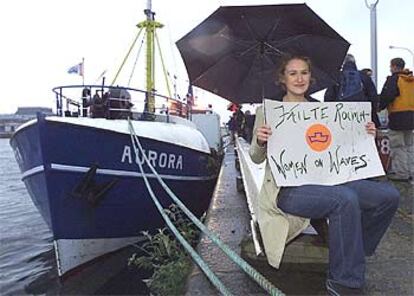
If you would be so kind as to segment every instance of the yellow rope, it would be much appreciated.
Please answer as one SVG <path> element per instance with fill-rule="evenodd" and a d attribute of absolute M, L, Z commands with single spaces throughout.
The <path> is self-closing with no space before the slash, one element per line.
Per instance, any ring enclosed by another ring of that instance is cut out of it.
<path fill-rule="evenodd" d="M 135 44 L 139 37 L 143 29 L 142 27 L 141 27 L 136 36 L 133 42 L 128 51 L 121 64 L 112 82 L 111 81 L 111 86 L 113 86 L 119 75 L 123 67 L 131 52 L 135 45 Z"/>
<path fill-rule="evenodd" d="M 162 53 L 159 42 L 158 36 L 156 32 L 155 31 L 156 42 L 158 50 L 160 57 L 163 70 L 166 83 L 168 94 L 171 99 L 172 96 L 167 73 L 163 58 Z"/>

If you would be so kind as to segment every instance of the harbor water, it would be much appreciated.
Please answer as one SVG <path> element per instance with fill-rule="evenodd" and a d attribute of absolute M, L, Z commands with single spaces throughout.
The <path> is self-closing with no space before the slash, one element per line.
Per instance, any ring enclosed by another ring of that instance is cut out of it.
<path fill-rule="evenodd" d="M 22 181 L 20 171 L 14 157 L 13 151 L 9 143 L 9 139 L 0 139 L 0 223 L 1 227 L 0 236 L 0 295 L 9 295 L 40 294 L 45 293 L 48 286 L 53 282 L 57 282 L 56 271 L 52 240 L 52 235 L 30 198 Z"/>
<path fill-rule="evenodd" d="M 107 265 L 98 265 L 88 273 L 81 273 L 63 281 L 59 280 L 54 251 L 51 232 L 33 203 L 21 178 L 21 174 L 8 139 L 0 139 L 0 277 L 0 296 L 19 295 L 47 295 L 70 294 L 85 294 L 84 281 L 97 288 L 86 289 L 88 294 L 103 295 L 149 295 L 148 288 L 140 279 L 150 277 L 149 271 L 133 268 L 128 268 L 127 261 L 131 252 L 140 253 L 138 249 L 131 247 L 113 257 L 112 261 L 101 260 Z M 108 277 L 104 270 L 108 269 L 119 270 L 117 274 Z M 90 282 L 92 281 L 99 282 L 99 284 Z"/>

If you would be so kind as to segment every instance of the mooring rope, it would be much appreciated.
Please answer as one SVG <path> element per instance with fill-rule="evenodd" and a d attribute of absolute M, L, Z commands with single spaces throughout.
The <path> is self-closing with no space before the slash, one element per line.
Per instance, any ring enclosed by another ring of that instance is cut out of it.
<path fill-rule="evenodd" d="M 157 199 L 153 191 L 140 161 L 138 161 L 138 165 L 148 191 L 152 199 L 158 210 L 162 216 L 167 225 L 177 238 L 179 241 L 206 275 L 215 287 L 224 295 L 232 295 L 224 285 L 215 274 L 203 260 L 201 257 L 184 238 L 171 221 L 167 214 L 164 211 L 164 209 Z M 129 121 L 129 125 L 130 131 L 133 130 L 130 134 L 132 143 L 137 159 L 139 159 L 137 152 L 138 150 L 135 144 L 134 137 L 137 137 L 134 130 L 130 120 Z M 142 154 L 140 155 L 144 155 L 142 152 L 142 148 L 137 138 L 136 140 Z M 145 156 L 145 161 L 148 161 Z"/>
<path fill-rule="evenodd" d="M 244 271 L 257 283 L 266 291 L 271 295 L 278 296 L 285 295 L 262 275 L 230 248 L 219 239 L 218 236 L 213 233 L 200 221 L 194 215 L 180 200 L 171 190 L 159 175 L 149 161 L 143 150 L 142 146 L 136 134 L 130 119 L 128 119 L 130 133 L 132 142 L 136 156 L 139 160 L 138 152 L 134 142 L 135 141 L 143 158 L 144 158 L 145 162 L 164 189 L 172 199 L 197 227 L 211 239 L 226 255 Z M 141 163 L 138 161 L 142 175 L 145 176 Z"/>

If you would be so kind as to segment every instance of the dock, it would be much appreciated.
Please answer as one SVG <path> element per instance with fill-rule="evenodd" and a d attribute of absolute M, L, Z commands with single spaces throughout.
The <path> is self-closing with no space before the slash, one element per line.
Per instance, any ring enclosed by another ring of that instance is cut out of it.
<path fill-rule="evenodd" d="M 312 234 L 312 230 L 300 236 L 287 246 L 279 271 L 270 266 L 263 254 L 257 255 L 252 232 L 251 222 L 254 218 L 254 207 L 247 197 L 257 191 L 260 184 L 256 177 L 261 174 L 260 167 L 253 168 L 246 156 L 249 144 L 239 137 L 236 141 L 236 151 L 232 145 L 227 148 L 213 198 L 207 214 L 206 223 L 207 228 L 216 233 L 220 238 L 224 242 L 270 281 L 286 295 L 326 295 L 325 284 L 328 256 L 327 246 L 320 243 L 317 235 Z M 414 274 L 413 211 L 414 185 L 410 183 L 400 184 L 396 184 L 401 193 L 400 207 L 391 225 L 374 256 L 367 258 L 367 266 L 365 291 L 367 295 L 414 295 Z M 202 236 L 197 249 L 199 253 L 233 295 L 266 295 L 265 291 L 260 287 L 234 263 L 206 236 Z M 198 267 L 194 265 L 193 270 L 188 279 L 186 295 L 220 295 Z M 239 179 L 243 180 L 243 191 L 237 183 Z"/>
<path fill-rule="evenodd" d="M 260 184 L 261 166 L 252 167 L 247 154 L 249 144 L 242 139 L 237 139 L 237 150 L 232 144 L 227 147 L 215 191 L 207 215 L 205 223 L 209 230 L 217 234 L 222 241 L 245 260 L 286 295 L 326 295 L 325 282 L 328 258 L 328 247 L 320 243 L 317 235 L 304 233 L 287 246 L 279 271 L 270 266 L 263 254 L 257 255 L 251 227 L 253 205 L 249 204 L 247 196 L 254 194 Z M 379 246 L 375 255 L 367 258 L 366 287 L 366 295 L 414 295 L 414 218 L 413 214 L 414 183 L 394 183 L 401 193 L 400 207 L 390 227 Z M 63 284 L 55 279 L 48 279 L 48 291 L 33 287 L 29 290 L 52 295 L 138 295 L 149 295 L 149 291 L 140 279 L 149 276 L 137 274 L 137 270 L 132 270 L 126 266 L 127 260 L 137 248 L 131 247 L 112 254 L 108 254 L 106 260 L 89 266 L 80 273 L 72 277 Z M 206 236 L 203 234 L 196 250 L 233 295 L 267 295 L 267 293 L 234 263 Z M 185 295 L 219 295 L 219 293 L 195 263 L 193 269 L 187 280 Z M 243 180 L 242 188 L 240 188 L 239 180 Z"/>

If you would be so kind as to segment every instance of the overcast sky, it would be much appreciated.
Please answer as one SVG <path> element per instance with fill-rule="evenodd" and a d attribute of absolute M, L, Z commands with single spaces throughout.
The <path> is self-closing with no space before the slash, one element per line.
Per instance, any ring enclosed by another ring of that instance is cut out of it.
<path fill-rule="evenodd" d="M 54 96 L 51 90 L 54 86 L 81 83 L 80 76 L 67 74 L 67 69 L 85 58 L 85 82 L 93 84 L 102 71 L 107 70 L 107 78 L 111 79 L 137 33 L 136 24 L 145 18 L 143 11 L 146 5 L 146 0 L 15 0 L 2 2 L 0 12 L 0 29 L 1 35 L 0 58 L 0 76 L 2 83 L 2 89 L 0 101 L 0 113 L 14 113 L 18 106 L 36 106 L 55 107 Z M 192 29 L 221 5 L 250 5 L 288 3 L 301 3 L 305 1 L 254 1 L 241 1 L 153 0 L 153 9 L 156 13 L 156 19 L 166 26 L 158 33 L 162 44 L 164 57 L 169 72 L 178 76 L 178 91 L 185 96 L 187 85 L 187 78 L 184 66 L 174 43 Z M 380 88 L 389 74 L 389 59 L 398 56 L 404 58 L 408 67 L 413 68 L 413 57 L 405 50 L 389 49 L 389 45 L 407 47 L 414 51 L 414 36 L 411 29 L 413 21 L 414 0 L 379 0 L 377 7 L 378 53 L 378 84 Z M 359 68 L 370 67 L 370 14 L 364 0 L 310 0 L 305 2 L 322 18 L 340 34 L 351 43 L 350 53 L 354 54 Z M 223 111 L 227 103 L 203 91 L 198 91 L 197 95 L 206 102 L 211 102 L 224 117 L 229 116 Z M 140 79 L 130 86 L 143 88 L 144 82 Z"/>

